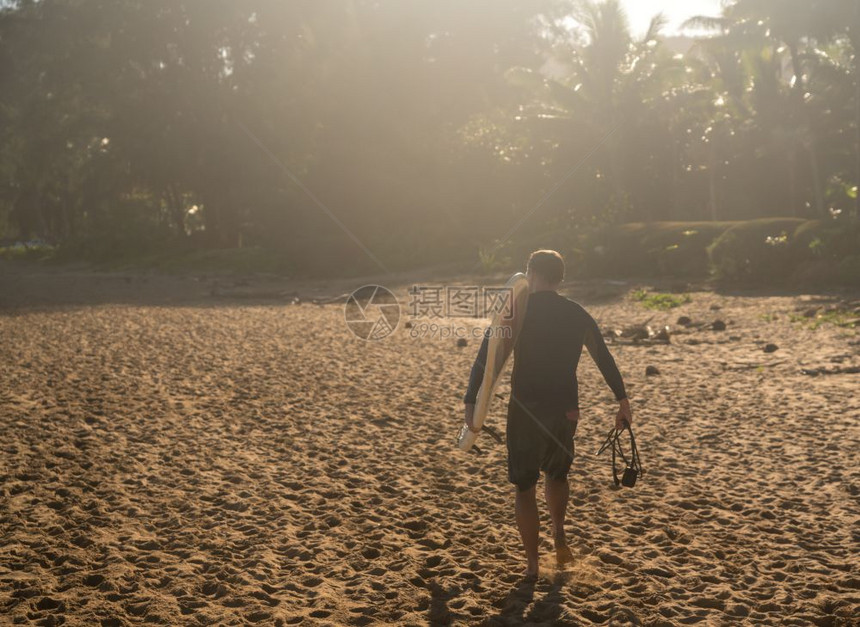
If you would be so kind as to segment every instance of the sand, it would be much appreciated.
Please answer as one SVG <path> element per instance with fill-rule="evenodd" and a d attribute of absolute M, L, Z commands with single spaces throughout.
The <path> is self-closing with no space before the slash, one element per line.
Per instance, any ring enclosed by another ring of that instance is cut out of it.
<path fill-rule="evenodd" d="M 692 292 L 692 302 L 665 313 L 649 312 L 625 294 L 635 285 L 570 285 L 564 292 L 587 305 L 604 328 L 640 323 L 672 326 L 671 345 L 611 347 L 628 384 L 645 475 L 633 490 L 613 487 L 608 459 L 594 455 L 611 424 L 613 404 L 596 368 L 587 357 L 580 369 L 583 415 L 577 435 L 567 532 L 577 561 L 561 570 L 552 564 L 548 517 L 543 515 L 542 576 L 532 585 L 521 580 L 524 562 L 512 514 L 513 492 L 506 479 L 504 447 L 482 435 L 479 455 L 454 450 L 466 380 L 478 343 L 458 347 L 455 338 L 412 338 L 402 323 L 394 335 L 380 342 L 360 342 L 346 328 L 342 304 L 308 304 L 314 294 L 336 295 L 349 282 L 294 283 L 37 272 L 6 266 L 0 274 L 0 591 L 0 624 L 69 625 L 428 624 L 857 625 L 860 600 L 860 374 L 804 375 L 802 369 L 860 366 L 858 331 L 826 323 L 815 329 L 789 316 L 852 296 L 756 296 Z M 675 326 L 680 314 L 699 322 L 726 321 L 726 331 Z M 488 423 L 503 430 L 505 401 L 496 401 Z M 482 320 L 446 321 L 481 328 Z M 644 376 L 648 365 L 657 366 L 660 376 Z"/>

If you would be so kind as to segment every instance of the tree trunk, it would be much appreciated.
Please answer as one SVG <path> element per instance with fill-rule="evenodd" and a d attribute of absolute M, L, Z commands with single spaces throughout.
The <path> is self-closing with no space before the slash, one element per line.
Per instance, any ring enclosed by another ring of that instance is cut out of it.
<path fill-rule="evenodd" d="M 813 178 L 813 182 L 815 202 L 815 217 L 819 218 L 823 218 L 825 213 L 820 173 L 819 160 L 814 138 L 810 140 L 809 153 Z"/>
<path fill-rule="evenodd" d="M 181 237 L 186 236 L 185 215 L 185 210 L 181 195 L 178 191 L 175 183 L 171 183 L 163 193 L 173 225 Z"/>
<path fill-rule="evenodd" d="M 855 2 L 854 7 L 855 11 L 853 23 L 848 30 L 848 34 L 854 54 L 855 103 L 855 157 L 856 161 L 855 168 L 855 179 L 854 184 L 860 188 L 860 3 Z M 854 210 L 854 219 L 860 219 L 860 193 L 855 195 Z"/>
<path fill-rule="evenodd" d="M 795 80 L 793 88 L 796 93 L 800 94 L 801 100 L 804 93 L 803 75 L 802 66 L 800 62 L 797 44 L 792 42 L 787 44 L 789 50 L 791 62 Z"/>
<path fill-rule="evenodd" d="M 789 192 L 792 216 L 794 217 L 798 217 L 796 174 L 796 148 L 791 151 L 789 158 Z"/>
<path fill-rule="evenodd" d="M 681 167 L 680 160 L 680 151 L 677 140 L 673 140 L 672 145 L 672 158 L 671 162 L 672 172 L 672 188 L 671 192 L 672 202 L 672 213 L 673 219 L 678 220 L 682 219 L 678 212 L 679 202 L 679 168 Z"/>
<path fill-rule="evenodd" d="M 204 231 L 204 240 L 208 248 L 216 248 L 220 245 L 218 241 L 219 235 L 219 213 L 218 206 L 219 200 L 212 194 L 204 194 L 201 207 Z"/>
<path fill-rule="evenodd" d="M 717 204 L 716 164 L 714 152 L 713 141 L 711 141 L 709 155 L 710 153 L 709 174 L 709 189 L 710 215 L 711 221 L 717 221 L 718 217 Z"/>

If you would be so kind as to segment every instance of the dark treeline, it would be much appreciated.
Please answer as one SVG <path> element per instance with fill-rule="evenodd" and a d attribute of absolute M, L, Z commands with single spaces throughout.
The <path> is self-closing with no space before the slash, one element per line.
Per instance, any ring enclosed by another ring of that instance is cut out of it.
<path fill-rule="evenodd" d="M 283 251 L 293 265 L 312 268 L 334 263 L 373 268 L 355 238 L 391 268 L 484 254 L 563 180 L 557 190 L 516 233 L 524 242 L 543 233 L 579 234 L 611 224 L 646 221 L 723 221 L 781 216 L 850 224 L 857 219 L 857 186 L 860 181 L 860 4 L 854 0 L 739 0 L 727 3 L 722 15 L 691 20 L 697 39 L 663 38 L 659 16 L 643 36 L 633 35 L 617 2 L 553 0 L 6 0 L 0 12 L 0 234 L 90 250 L 143 252 L 166 244 L 213 248 L 256 246 Z M 343 222 L 340 227 L 317 201 Z"/>

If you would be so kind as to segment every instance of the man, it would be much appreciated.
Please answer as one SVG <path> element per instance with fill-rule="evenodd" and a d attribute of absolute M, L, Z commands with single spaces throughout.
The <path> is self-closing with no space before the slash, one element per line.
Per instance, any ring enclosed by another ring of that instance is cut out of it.
<path fill-rule="evenodd" d="M 508 475 L 511 482 L 516 485 L 516 520 L 527 557 L 526 577 L 536 577 L 538 573 L 539 518 L 536 501 L 536 485 L 541 471 L 545 472 L 545 495 L 551 519 L 557 562 L 561 565 L 574 559 L 566 541 L 564 523 L 569 492 L 567 476 L 574 454 L 573 436 L 580 416 L 576 372 L 583 345 L 587 348 L 620 404 L 615 423 L 617 430 L 632 422 L 632 415 L 621 375 L 606 345 L 596 322 L 580 305 L 558 294 L 557 289 L 564 277 L 565 267 L 563 257 L 557 251 L 539 250 L 529 256 L 527 267 L 529 294 L 526 316 L 515 348 L 507 422 Z M 486 333 L 473 367 L 465 397 L 465 422 L 471 429 L 475 404 L 486 362 L 488 338 Z"/>

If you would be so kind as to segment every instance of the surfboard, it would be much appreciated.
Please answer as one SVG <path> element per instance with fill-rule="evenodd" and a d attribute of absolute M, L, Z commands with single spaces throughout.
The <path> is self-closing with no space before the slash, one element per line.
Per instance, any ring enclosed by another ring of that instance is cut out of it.
<path fill-rule="evenodd" d="M 461 427 L 457 440 L 459 449 L 467 452 L 474 444 L 480 431 L 483 427 L 495 392 L 509 358 L 513 351 L 525 318 L 529 293 L 528 281 L 524 273 L 516 273 L 508 280 L 504 287 L 511 288 L 500 293 L 510 300 L 510 308 L 502 307 L 494 313 L 490 326 L 490 336 L 488 342 L 487 359 L 483 379 L 477 396 L 473 419 L 474 432 L 465 424 Z"/>

